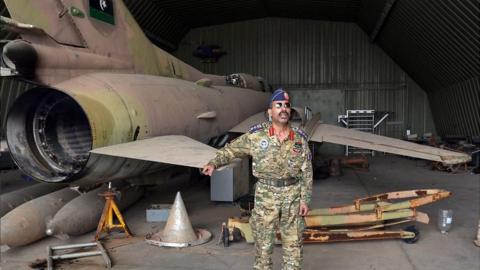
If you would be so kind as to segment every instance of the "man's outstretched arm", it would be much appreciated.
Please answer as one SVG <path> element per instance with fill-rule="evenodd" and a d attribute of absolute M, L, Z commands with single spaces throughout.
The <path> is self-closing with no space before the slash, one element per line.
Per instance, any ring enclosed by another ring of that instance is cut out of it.
<path fill-rule="evenodd" d="M 245 133 L 230 143 L 228 143 L 222 148 L 217 151 L 216 156 L 205 165 L 202 170 L 203 174 L 211 176 L 214 170 L 219 167 L 230 163 L 233 159 L 237 158 L 241 158 L 250 154 L 250 144 L 249 133 Z"/>

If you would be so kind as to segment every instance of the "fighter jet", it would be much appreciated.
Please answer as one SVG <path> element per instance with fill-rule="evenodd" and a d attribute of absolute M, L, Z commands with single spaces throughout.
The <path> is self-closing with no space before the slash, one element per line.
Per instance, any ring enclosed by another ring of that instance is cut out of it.
<path fill-rule="evenodd" d="M 268 84 L 261 78 L 243 73 L 221 76 L 202 73 L 152 44 L 147 38 L 122 1 L 104 0 L 100 1 L 68 0 L 59 1 L 5 0 L 11 18 L 1 17 L 1 25 L 8 30 L 19 34 L 20 38 L 3 45 L 1 75 L 27 80 L 36 85 L 17 100 L 8 115 L 6 132 L 8 145 L 15 162 L 22 171 L 38 180 L 48 182 L 64 182 L 73 185 L 91 184 L 146 175 L 160 170 L 170 164 L 199 168 L 214 156 L 215 148 L 206 145 L 211 138 L 230 132 L 246 132 L 249 126 L 265 121 L 264 114 L 269 94 Z M 309 134 L 311 141 L 336 143 L 452 164 L 469 161 L 470 157 L 464 154 L 411 143 L 395 139 L 325 124 L 317 116 L 308 120 L 307 113 L 301 109 L 296 109 L 296 114 Z"/>

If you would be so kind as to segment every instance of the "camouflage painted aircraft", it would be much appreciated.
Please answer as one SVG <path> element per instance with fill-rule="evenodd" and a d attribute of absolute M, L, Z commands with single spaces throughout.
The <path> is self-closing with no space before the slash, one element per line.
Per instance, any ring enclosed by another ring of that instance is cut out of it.
<path fill-rule="evenodd" d="M 88 184 L 149 174 L 162 169 L 167 164 L 200 167 L 214 155 L 215 149 L 205 144 L 213 137 L 230 132 L 246 132 L 247 127 L 265 120 L 264 115 L 269 90 L 263 79 L 246 74 L 234 74 L 227 76 L 204 74 L 155 46 L 148 40 L 122 1 L 104 0 L 66 0 L 60 1 L 4 0 L 12 19 L 1 17 L 1 25 L 8 30 L 19 34 L 21 38 L 7 42 L 3 47 L 1 74 L 28 80 L 36 85 L 17 100 L 10 111 L 7 122 L 7 139 L 10 151 L 19 168 L 36 179 L 47 182 L 67 182 L 74 185 Z M 336 143 L 452 164 L 468 161 L 470 156 L 463 154 L 324 124 L 316 116 L 304 123 L 312 141 Z M 305 120 L 305 113 L 298 109 L 296 115 Z"/>

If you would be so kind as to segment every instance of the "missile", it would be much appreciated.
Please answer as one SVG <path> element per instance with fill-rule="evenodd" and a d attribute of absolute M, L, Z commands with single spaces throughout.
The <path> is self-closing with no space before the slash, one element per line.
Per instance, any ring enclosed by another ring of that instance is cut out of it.
<path fill-rule="evenodd" d="M 60 208 L 80 194 L 77 191 L 69 188 L 65 188 L 55 192 L 39 197 L 23 204 L 8 213 L 0 219 L 0 224 L 1 228 L 0 235 L 0 244 L 12 247 L 23 246 L 38 240 L 46 236 L 45 232 L 47 221 L 51 219 Z"/>
<path fill-rule="evenodd" d="M 84 234 L 93 230 L 97 227 L 105 204 L 105 199 L 101 196 L 98 195 L 108 189 L 104 186 L 99 188 L 95 189 L 76 198 L 71 201 L 59 210 L 52 220 L 48 221 L 46 233 L 48 235 L 65 236 L 76 236 Z M 143 194 L 143 188 L 135 187 L 126 187 L 119 190 L 120 196 L 117 196 L 116 202 L 120 210 L 125 209 L 138 200 Z"/>
<path fill-rule="evenodd" d="M 22 204 L 38 197 L 58 190 L 65 187 L 65 184 L 56 184 L 40 183 L 32 186 L 9 192 L 5 194 L 0 195 L 0 217 L 2 217 L 9 212 L 18 206 Z"/>
<path fill-rule="evenodd" d="M 47 235 L 80 235 L 90 230 L 93 224 L 98 223 L 105 201 L 99 194 L 108 190 L 104 185 L 81 195 L 68 203 L 57 212 L 53 218 L 47 223 L 46 232 Z"/>
<path fill-rule="evenodd" d="M 0 193 L 1 195 L 14 191 L 30 186 L 31 186 L 38 183 L 37 181 L 30 181 L 34 179 L 29 176 L 23 175 L 21 171 L 19 170 L 13 169 L 15 170 L 0 170 Z"/>

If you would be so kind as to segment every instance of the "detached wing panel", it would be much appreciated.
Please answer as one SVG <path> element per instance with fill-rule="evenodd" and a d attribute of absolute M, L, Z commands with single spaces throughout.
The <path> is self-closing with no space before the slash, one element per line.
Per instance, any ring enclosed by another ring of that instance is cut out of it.
<path fill-rule="evenodd" d="M 215 157 L 216 149 L 207 145 L 182 135 L 170 135 L 168 136 L 161 136 L 153 138 L 109 146 L 95 149 L 89 152 L 95 154 L 108 155 L 113 156 L 150 161 L 198 168 L 202 168 L 209 160 Z"/>
<path fill-rule="evenodd" d="M 466 154 L 428 146 L 421 145 L 396 139 L 345 128 L 326 124 L 318 124 L 311 137 L 311 141 L 323 142 L 327 142 L 357 147 L 395 154 L 414 157 L 441 162 L 447 164 L 455 164 L 469 161 L 472 158 Z"/>

